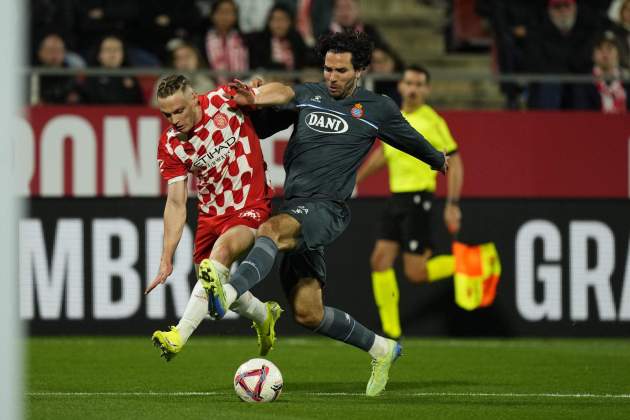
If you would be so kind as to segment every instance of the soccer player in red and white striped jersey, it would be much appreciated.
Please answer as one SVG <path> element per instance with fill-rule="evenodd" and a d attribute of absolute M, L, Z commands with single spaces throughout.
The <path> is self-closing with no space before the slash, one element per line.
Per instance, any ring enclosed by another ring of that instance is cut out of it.
<path fill-rule="evenodd" d="M 250 118 L 230 99 L 231 93 L 226 85 L 201 95 L 193 91 L 188 80 L 182 74 L 165 77 L 160 83 L 157 92 L 159 109 L 171 125 L 160 137 L 157 156 L 161 175 L 168 182 L 167 199 L 164 212 L 164 244 L 158 274 L 146 290 L 145 294 L 166 280 L 173 270 L 172 259 L 181 236 L 186 219 L 187 183 L 189 173 L 196 177 L 198 192 L 198 223 L 195 238 L 194 260 L 198 279 L 183 315 L 177 326 L 168 331 L 156 331 L 151 338 L 167 360 L 176 356 L 208 311 L 208 298 L 202 284 L 204 276 L 211 274 L 226 282 L 229 278 L 229 268 L 236 259 L 253 245 L 256 230 L 270 215 L 272 190 L 266 175 L 266 168 L 258 138 Z M 264 355 L 272 348 L 275 337 L 274 325 L 282 311 L 276 302 L 263 303 L 249 292 L 234 303 L 231 309 L 254 322 L 254 326 L 258 334 L 260 354 Z"/>

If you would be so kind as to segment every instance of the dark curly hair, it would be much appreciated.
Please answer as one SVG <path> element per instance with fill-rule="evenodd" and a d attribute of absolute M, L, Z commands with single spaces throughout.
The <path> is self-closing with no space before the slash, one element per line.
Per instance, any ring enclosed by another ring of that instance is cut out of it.
<path fill-rule="evenodd" d="M 372 52 L 374 48 L 374 44 L 367 34 L 362 32 L 348 31 L 341 32 L 324 35 L 319 39 L 316 48 L 317 52 L 323 62 L 327 53 L 330 51 L 334 53 L 343 53 L 348 52 L 352 54 L 352 65 L 357 70 L 361 70 L 366 68 L 370 64 Z"/>

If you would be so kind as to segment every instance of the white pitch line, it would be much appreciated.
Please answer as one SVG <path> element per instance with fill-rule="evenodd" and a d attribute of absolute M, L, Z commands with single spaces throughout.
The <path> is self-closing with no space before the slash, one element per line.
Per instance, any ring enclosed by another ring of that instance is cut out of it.
<path fill-rule="evenodd" d="M 590 393 L 576 394 L 546 393 L 492 393 L 438 392 L 425 392 L 423 393 L 397 393 L 394 395 L 401 396 L 434 397 L 487 397 L 491 398 L 495 397 L 504 398 L 593 398 L 612 399 L 616 398 L 621 399 L 630 399 L 630 394 L 588 394 Z M 309 393 L 306 395 L 323 396 L 352 396 L 365 395 L 362 393 L 349 393 L 339 392 L 327 393 L 324 392 L 320 393 Z"/>
<path fill-rule="evenodd" d="M 573 394 L 553 393 L 477 393 L 455 392 L 423 392 L 419 393 L 391 393 L 391 395 L 413 397 L 462 397 L 485 398 L 570 398 L 577 399 L 581 398 L 588 399 L 630 399 L 630 394 L 602 394 L 580 393 Z M 103 396 L 202 396 L 232 395 L 228 392 L 27 392 L 25 396 L 42 397 L 46 397 Z M 316 392 L 314 393 L 305 393 L 306 395 L 319 396 L 363 396 L 363 393 L 336 392 Z M 285 394 L 293 394 L 292 392 L 285 392 Z M 297 391 L 295 394 L 301 394 Z"/>
<path fill-rule="evenodd" d="M 627 342 L 608 343 L 604 342 L 598 343 L 589 343 L 554 341 L 532 341 L 506 340 L 502 341 L 490 340 L 486 341 L 472 340 L 444 340 L 440 339 L 434 340 L 423 339 L 422 341 L 402 342 L 403 347 L 418 349 L 416 348 L 437 347 L 464 348 L 497 348 L 502 349 L 506 348 L 513 349 L 525 349 L 566 350 L 570 351 L 598 349 L 615 350 L 626 350 L 630 348 L 629 343 Z"/>
<path fill-rule="evenodd" d="M 511 349 L 533 349 L 579 351 L 589 351 L 593 349 L 617 351 L 627 351 L 630 347 L 630 342 L 615 342 L 609 343 L 605 341 L 597 343 L 582 343 L 578 341 L 571 341 L 567 342 L 559 339 L 532 341 L 506 339 L 502 340 L 471 340 L 429 339 L 425 338 L 418 341 L 402 342 L 403 347 L 408 349 L 439 348 L 445 347 L 452 348 L 488 348 Z M 47 338 L 37 345 L 51 345 L 78 344 L 82 346 L 102 346 L 102 341 L 95 339 L 82 339 L 78 341 L 74 338 Z M 321 344 L 320 340 L 314 340 L 304 337 L 282 338 L 282 345 L 289 347 L 293 346 L 300 347 L 315 347 Z M 244 341 L 242 338 L 223 338 L 220 342 L 220 346 L 242 346 Z M 213 341 L 200 340 L 187 344 L 192 347 L 217 347 L 217 342 Z M 325 344 L 344 348 L 345 343 L 334 341 Z M 118 341 L 122 344 L 127 344 L 131 341 L 135 343 L 135 339 L 128 340 L 124 338 Z"/>
<path fill-rule="evenodd" d="M 205 396 L 226 395 L 229 393 L 213 392 L 27 392 L 25 396 L 61 396 L 59 397 L 90 396 Z"/>

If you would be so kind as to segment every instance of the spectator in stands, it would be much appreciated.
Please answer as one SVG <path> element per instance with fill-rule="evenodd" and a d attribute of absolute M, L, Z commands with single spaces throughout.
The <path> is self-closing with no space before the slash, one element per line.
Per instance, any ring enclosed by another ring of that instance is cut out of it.
<path fill-rule="evenodd" d="M 322 35 L 328 32 L 332 18 L 334 2 L 334 0 L 277 0 L 277 3 L 285 4 L 290 7 L 296 19 L 296 28 L 302 37 L 305 43 L 309 47 L 314 47 L 317 39 Z"/>
<path fill-rule="evenodd" d="M 290 9 L 286 6 L 281 4 L 275 4 L 269 13 L 265 30 L 251 35 L 249 39 L 249 45 L 253 46 L 250 52 L 250 68 L 255 69 L 282 70 L 292 71 L 301 69 L 306 65 L 311 64 L 314 60 L 313 54 L 306 46 L 300 35 L 295 29 L 293 16 Z"/>
<path fill-rule="evenodd" d="M 242 34 L 250 34 L 255 32 L 259 32 L 265 29 L 266 20 L 269 12 L 272 6 L 280 1 L 268 0 L 234 0 L 237 6 L 238 12 L 238 25 Z M 200 15 L 207 19 L 210 16 L 212 7 L 216 0 L 196 0 L 196 4 L 201 11 Z"/>
<path fill-rule="evenodd" d="M 381 73 L 388 74 L 401 72 L 404 70 L 405 66 L 401 59 L 395 55 L 392 51 L 382 46 L 374 48 L 370 68 L 375 73 Z"/>
<path fill-rule="evenodd" d="M 627 70 L 630 70 L 630 0 L 624 0 L 621 4 L 618 12 L 618 16 L 612 29 L 615 35 L 619 49 L 619 53 L 620 65 Z"/>
<path fill-rule="evenodd" d="M 86 67 L 80 56 L 69 54 L 66 49 L 64 41 L 59 34 L 52 33 L 45 36 L 40 42 L 35 63 L 38 66 L 58 69 L 69 68 Z M 39 80 L 39 97 L 34 101 L 37 103 L 50 104 L 70 104 L 79 102 L 79 91 L 77 82 L 75 77 L 71 76 L 58 76 L 51 75 L 47 76 L 41 76 Z"/>
<path fill-rule="evenodd" d="M 138 81 L 135 77 L 129 76 L 113 76 L 104 75 L 88 77 L 85 81 L 83 88 L 83 101 L 87 104 L 142 104 L 143 100 L 142 91 Z M 105 69 L 120 69 L 128 66 L 128 62 L 123 41 L 119 36 L 110 35 L 103 38 L 99 45 L 98 53 L 92 64 L 97 65 Z"/>
<path fill-rule="evenodd" d="M 187 77 L 194 91 L 200 94 L 212 90 L 216 87 L 214 81 L 207 75 L 200 71 L 205 69 L 205 61 L 198 50 L 193 44 L 186 42 L 180 42 L 172 49 L 171 60 L 171 65 L 179 73 L 187 74 Z M 157 100 L 157 89 L 161 80 L 158 80 L 154 87 L 151 102 L 154 107 L 158 107 Z"/>
<path fill-rule="evenodd" d="M 542 19 L 542 12 L 544 8 L 544 0 L 513 0 L 509 1 L 495 0 L 476 0 L 476 10 L 478 14 L 486 19 L 492 31 L 497 52 L 497 61 L 499 72 L 506 74 L 522 73 L 525 69 L 525 55 L 527 38 L 533 27 L 537 26 Z M 518 84 L 510 82 L 501 84 L 501 89 L 506 97 L 506 109 L 520 109 L 520 97 L 522 89 Z"/>
<path fill-rule="evenodd" d="M 202 16 L 194 0 L 179 0 L 175 2 L 171 0 L 153 0 L 149 2 L 143 2 L 140 11 L 137 15 L 134 23 L 129 31 L 128 41 L 158 57 L 162 63 L 169 63 L 170 59 L 169 43 L 184 39 L 190 40 L 196 34 L 201 33 L 203 26 Z"/>
<path fill-rule="evenodd" d="M 592 71 L 594 78 L 594 83 L 589 85 L 580 85 L 576 97 L 578 108 L 596 110 L 606 113 L 626 113 L 630 108 L 630 86 L 623 84 L 623 77 L 629 75 L 619 65 L 619 48 L 613 32 L 606 32 L 596 43 L 593 50 L 593 57 L 594 65 Z"/>
<path fill-rule="evenodd" d="M 547 13 L 539 27 L 531 29 L 527 37 L 526 68 L 529 72 L 555 74 L 577 74 L 589 72 L 591 57 L 592 34 L 597 33 L 597 29 L 594 25 L 593 21 L 578 12 L 578 7 L 575 0 L 548 0 Z M 529 107 L 536 109 L 570 109 L 575 107 L 574 100 L 574 86 L 567 83 L 553 82 L 535 83 L 530 86 L 529 99 Z"/>
<path fill-rule="evenodd" d="M 113 33 L 125 36 L 128 34 L 128 23 L 133 22 L 133 18 L 142 12 L 142 8 L 146 2 L 143 2 L 141 7 L 139 2 L 131 1 L 109 0 L 83 0 L 79 1 L 75 1 L 75 16 L 77 27 L 77 50 L 86 57 L 92 54 L 91 48 L 96 45 L 106 36 Z"/>
<path fill-rule="evenodd" d="M 386 95 L 393 99 L 399 106 L 401 102 L 400 94 L 398 91 L 398 78 L 394 75 L 404 70 L 404 64 L 396 59 L 389 51 L 380 47 L 378 47 L 373 50 L 371 63 L 369 68 L 369 72 L 377 76 L 392 76 L 392 79 L 376 79 L 374 83 L 374 91 L 377 93 Z"/>
<path fill-rule="evenodd" d="M 375 47 L 379 47 L 389 51 L 397 57 L 394 51 L 386 42 L 379 32 L 376 27 L 362 22 L 360 15 L 360 6 L 357 0 L 335 0 L 333 12 L 333 18 L 329 30 L 332 32 L 340 32 L 346 30 L 361 32 L 365 33 L 371 38 L 374 43 Z"/>
<path fill-rule="evenodd" d="M 262 31 L 265 29 L 269 13 L 274 4 L 274 0 L 235 0 L 238 7 L 239 14 L 238 16 L 239 28 L 243 34 L 249 34 Z"/>
<path fill-rule="evenodd" d="M 610 22 L 618 22 L 619 18 L 619 14 L 622 6 L 625 1 L 626 0 L 611 0 L 610 3 L 607 13 L 607 16 Z"/>
<path fill-rule="evenodd" d="M 39 48 L 41 40 L 50 33 L 58 33 L 63 39 L 68 50 L 76 48 L 75 41 L 75 23 L 74 4 L 75 0 L 30 0 L 28 11 L 31 46 L 29 53 L 36 55 Z"/>
<path fill-rule="evenodd" d="M 234 0 L 216 0 L 211 9 L 210 17 L 211 25 L 205 37 L 205 50 L 210 69 L 219 71 L 238 72 L 244 72 L 249 70 L 249 51 L 245 40 L 239 29 L 238 20 L 238 9 Z M 219 83 L 223 83 L 230 79 L 225 77 L 220 79 Z"/>
<path fill-rule="evenodd" d="M 70 68 L 82 68 L 86 67 L 86 63 L 82 56 L 72 51 L 69 51 L 66 45 L 65 39 L 57 32 L 50 32 L 43 37 L 39 43 L 37 54 L 37 58 L 40 64 L 47 66 L 58 66 L 59 61 L 61 60 L 63 66 Z"/>
<path fill-rule="evenodd" d="M 592 24 L 602 28 L 606 26 L 610 21 L 607 15 L 610 6 L 613 0 L 577 0 L 579 4 L 579 7 L 583 13 L 585 19 L 589 20 Z"/>

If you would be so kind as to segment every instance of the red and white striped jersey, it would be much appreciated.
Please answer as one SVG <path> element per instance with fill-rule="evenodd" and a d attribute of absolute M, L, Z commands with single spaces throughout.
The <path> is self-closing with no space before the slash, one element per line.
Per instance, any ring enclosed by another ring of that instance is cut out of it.
<path fill-rule="evenodd" d="M 182 134 L 172 127 L 165 130 L 160 139 L 157 156 L 161 175 L 169 183 L 187 179 L 188 173 L 193 173 L 197 179 L 199 210 L 209 216 L 221 215 L 248 207 L 260 204 L 271 199 L 272 191 L 266 172 L 266 165 L 264 161 L 258 137 L 250 120 L 227 95 L 227 87 L 223 86 L 199 96 L 199 100 L 202 110 L 202 120 L 189 132 L 187 140 L 180 140 Z"/>

